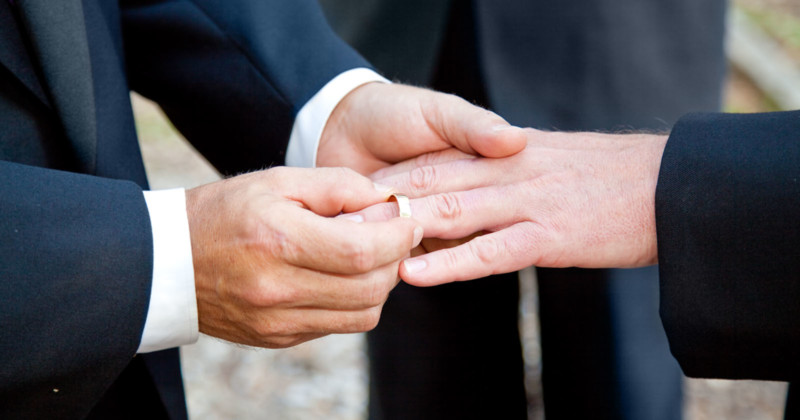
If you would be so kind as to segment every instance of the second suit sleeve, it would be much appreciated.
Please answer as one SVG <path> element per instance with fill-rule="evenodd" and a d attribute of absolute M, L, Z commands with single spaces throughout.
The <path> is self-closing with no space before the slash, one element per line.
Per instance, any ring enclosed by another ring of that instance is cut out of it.
<path fill-rule="evenodd" d="M 222 2 L 210 0 L 137 1 L 123 2 L 123 28 L 127 65 L 131 87 L 159 103 L 179 130 L 224 174 L 233 174 L 283 163 L 286 148 L 295 117 L 304 104 L 328 82 L 343 71 L 369 65 L 330 30 L 316 2 L 312 0 L 235 0 Z"/>
<path fill-rule="evenodd" d="M 800 111 L 777 113 L 742 115 L 720 114 L 695 114 L 684 117 L 674 128 L 663 155 L 656 196 L 656 217 L 661 284 L 661 315 L 673 353 L 688 376 L 746 379 L 791 380 L 800 377 L 800 272 Z"/>

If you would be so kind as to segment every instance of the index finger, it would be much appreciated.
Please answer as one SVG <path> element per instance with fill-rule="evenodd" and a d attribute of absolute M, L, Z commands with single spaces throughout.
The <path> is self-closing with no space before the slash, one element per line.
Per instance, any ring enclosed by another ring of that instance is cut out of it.
<path fill-rule="evenodd" d="M 278 234 L 276 250 L 283 260 L 293 265 L 329 273 L 350 274 L 366 273 L 372 270 L 403 258 L 422 239 L 423 231 L 419 224 L 411 219 L 397 218 L 385 221 L 358 223 L 341 218 L 324 218 L 304 209 L 293 207 L 297 214 L 292 225 L 284 228 Z"/>

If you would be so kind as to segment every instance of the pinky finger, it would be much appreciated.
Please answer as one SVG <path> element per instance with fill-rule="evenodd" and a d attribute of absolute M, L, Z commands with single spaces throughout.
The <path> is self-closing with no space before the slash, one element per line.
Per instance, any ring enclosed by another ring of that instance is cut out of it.
<path fill-rule="evenodd" d="M 529 222 L 522 222 L 496 232 L 475 237 L 470 241 L 452 248 L 444 249 L 407 259 L 400 265 L 399 274 L 402 279 L 412 285 L 425 287 L 458 281 L 472 280 L 490 275 L 515 271 L 528 267 L 535 262 L 537 245 L 535 238 L 536 224 Z"/>

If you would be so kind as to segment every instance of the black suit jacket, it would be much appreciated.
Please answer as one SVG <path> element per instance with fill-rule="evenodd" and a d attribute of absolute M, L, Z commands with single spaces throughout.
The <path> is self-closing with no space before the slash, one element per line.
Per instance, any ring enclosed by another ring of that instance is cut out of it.
<path fill-rule="evenodd" d="M 694 111 L 714 111 L 720 108 L 725 61 L 722 45 L 726 2 L 722 0 L 596 0 L 589 2 L 581 0 L 378 0 L 367 2 L 356 0 L 319 0 L 337 32 L 389 77 L 416 84 L 429 85 L 443 63 L 440 53 L 446 37 L 449 13 L 455 4 L 470 2 L 474 29 L 474 41 L 456 46 L 463 56 L 472 48 L 476 63 L 458 63 L 466 73 L 478 68 L 478 77 L 485 87 L 489 106 L 513 124 L 547 129 L 586 130 L 625 128 L 667 129 L 684 113 Z"/>
<path fill-rule="evenodd" d="M 4 0 L 0 4 L 0 219 L 0 360 L 0 418 L 85 418 L 91 410 L 96 418 L 186 418 L 186 413 L 176 349 L 135 357 L 147 311 L 152 273 L 152 244 L 150 224 L 141 189 L 147 188 L 129 100 L 130 88 L 157 101 L 187 138 L 223 173 L 230 174 L 281 164 L 295 114 L 324 84 L 342 71 L 367 64 L 331 33 L 314 1 L 242 0 L 135 0 L 127 1 L 75 0 L 16 0 L 15 10 Z"/>
<path fill-rule="evenodd" d="M 800 224 L 800 111 L 778 113 L 742 115 L 702 114 L 687 115 L 675 127 L 664 151 L 656 197 L 656 217 L 661 278 L 661 316 L 668 334 L 672 351 L 687 374 L 693 376 L 739 379 L 743 378 L 794 381 L 800 378 Z M 787 417 L 800 415 L 795 394 L 790 393 Z"/>

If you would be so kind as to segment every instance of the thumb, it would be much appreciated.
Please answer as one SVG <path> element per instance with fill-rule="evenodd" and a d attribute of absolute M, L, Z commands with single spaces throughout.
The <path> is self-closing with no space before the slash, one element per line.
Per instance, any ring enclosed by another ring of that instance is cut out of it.
<path fill-rule="evenodd" d="M 430 126 L 436 130 L 441 138 L 453 146 L 466 153 L 477 154 L 487 157 L 498 158 L 512 155 L 524 149 L 527 140 L 525 132 L 520 128 L 511 125 L 498 115 L 494 113 L 471 104 L 463 99 L 453 95 L 435 94 L 433 100 L 427 102 L 424 114 Z"/>

